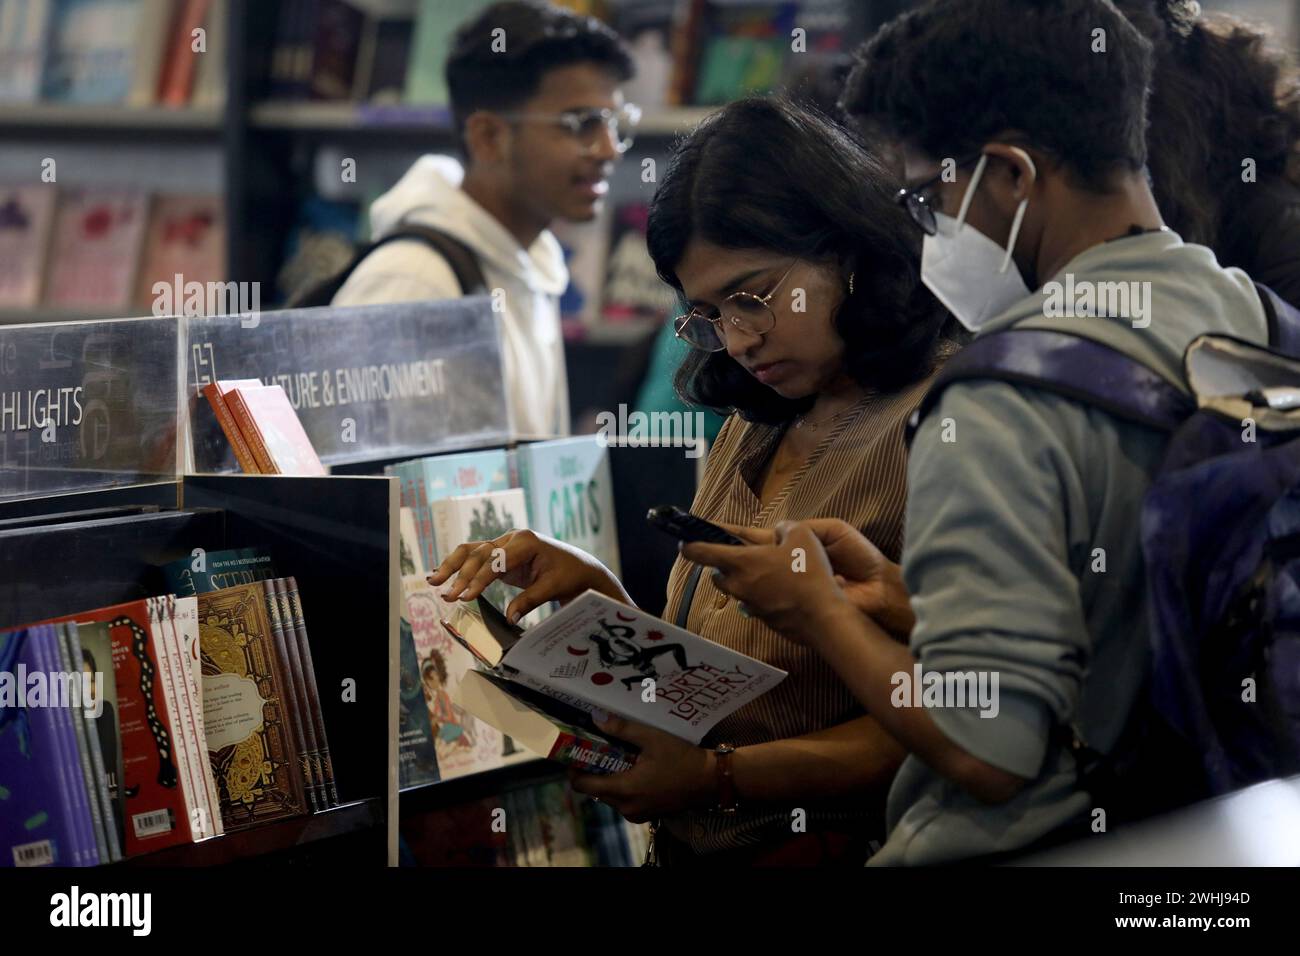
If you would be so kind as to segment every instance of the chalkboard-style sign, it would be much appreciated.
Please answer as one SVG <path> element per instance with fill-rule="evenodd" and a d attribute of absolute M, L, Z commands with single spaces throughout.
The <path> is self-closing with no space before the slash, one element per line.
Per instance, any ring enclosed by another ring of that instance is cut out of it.
<path fill-rule="evenodd" d="M 263 313 L 259 315 L 187 318 L 186 391 L 193 447 L 193 470 L 200 473 L 235 470 L 237 466 L 224 434 L 200 390 L 212 380 L 253 379 L 283 387 L 319 457 L 326 466 L 506 443 L 510 437 L 497 318 L 487 297 L 342 308 L 328 307 Z"/>
<path fill-rule="evenodd" d="M 176 318 L 141 318 L 104 321 L 7 326 L 0 330 L 0 500 L 32 497 L 165 480 L 176 476 L 178 461 L 178 414 L 181 325 Z"/>

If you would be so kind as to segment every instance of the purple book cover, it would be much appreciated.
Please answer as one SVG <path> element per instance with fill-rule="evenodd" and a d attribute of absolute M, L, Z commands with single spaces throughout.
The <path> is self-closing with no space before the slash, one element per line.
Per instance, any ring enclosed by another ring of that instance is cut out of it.
<path fill-rule="evenodd" d="M 74 865 L 79 842 L 73 832 L 73 818 L 60 782 L 65 773 L 53 749 L 57 730 L 55 710 L 45 707 L 27 709 L 10 704 L 7 693 L 0 701 L 0 866 Z M 43 670 L 32 635 L 48 626 L 0 633 L 0 673 L 17 674 L 20 662 L 28 672 Z"/>
<path fill-rule="evenodd" d="M 54 714 L 57 734 L 56 747 L 64 773 L 61 784 L 73 823 L 75 836 L 78 842 L 74 865 L 89 866 L 97 865 L 99 861 L 94 835 L 94 830 L 82 773 L 75 725 L 70 711 L 66 707 L 56 706 L 52 696 L 55 692 L 53 683 L 47 680 L 48 699 L 46 708 Z M 43 661 L 42 670 L 47 676 L 62 672 L 57 624 L 47 628 L 33 629 L 38 651 Z"/>

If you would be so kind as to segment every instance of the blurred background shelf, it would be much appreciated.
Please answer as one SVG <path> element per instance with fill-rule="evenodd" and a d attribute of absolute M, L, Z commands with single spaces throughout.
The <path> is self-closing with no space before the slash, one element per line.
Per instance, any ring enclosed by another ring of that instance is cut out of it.
<path fill-rule="evenodd" d="M 164 136 L 187 133 L 218 134 L 224 126 L 225 107 L 197 108 L 193 107 L 179 108 L 151 107 L 137 108 L 40 102 L 32 104 L 0 104 L 0 133 L 35 131 L 46 133 L 66 132 L 81 135 L 91 135 L 98 132 L 137 133 Z"/>

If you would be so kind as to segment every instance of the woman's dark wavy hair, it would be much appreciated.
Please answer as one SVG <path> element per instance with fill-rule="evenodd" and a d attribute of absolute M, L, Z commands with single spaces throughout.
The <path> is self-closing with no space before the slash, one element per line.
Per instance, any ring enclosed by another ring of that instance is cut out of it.
<path fill-rule="evenodd" d="M 1300 78 L 1283 52 L 1271 45 L 1267 32 L 1223 13 L 1197 17 L 1195 7 L 1184 0 L 1116 0 L 1116 7 L 1155 44 L 1156 60 L 1149 111 L 1148 164 L 1154 194 L 1163 217 L 1186 241 L 1221 248 L 1230 214 L 1246 200 L 1251 184 L 1242 182 L 1242 160 L 1248 157 L 1256 161 L 1256 178 L 1286 177 L 1300 186 Z"/>
<path fill-rule="evenodd" d="M 946 312 L 919 280 L 920 231 L 893 199 L 898 184 L 852 134 L 821 113 L 779 97 L 753 96 L 733 102 L 713 114 L 679 144 L 650 206 L 647 246 L 661 278 L 682 293 L 675 270 L 693 237 L 727 248 L 772 251 L 838 269 L 845 279 L 846 297 L 834 316 L 834 326 L 845 344 L 846 371 L 865 388 L 880 392 L 895 391 L 930 374 L 959 335 Z M 738 413 L 748 421 L 780 424 L 811 406 L 813 399 L 789 400 L 760 383 L 725 352 L 691 351 L 676 373 L 674 385 L 685 402 Z M 853 295 L 847 294 L 847 276 L 855 272 Z"/>

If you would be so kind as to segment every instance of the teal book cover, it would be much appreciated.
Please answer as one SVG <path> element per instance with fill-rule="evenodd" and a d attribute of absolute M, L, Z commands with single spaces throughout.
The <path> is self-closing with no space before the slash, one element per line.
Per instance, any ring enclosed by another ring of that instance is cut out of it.
<path fill-rule="evenodd" d="M 243 548 L 194 554 L 161 566 L 168 591 L 180 597 L 194 596 L 233 586 L 273 579 L 277 576 L 270 556 L 256 548 Z"/>
<path fill-rule="evenodd" d="M 580 548 L 598 559 L 617 576 L 620 572 L 617 535 L 608 451 L 593 434 L 521 445 L 516 452 L 519 481 L 525 492 L 530 528 Z"/>
<path fill-rule="evenodd" d="M 507 453 L 504 448 L 426 457 L 419 460 L 416 494 L 426 505 L 449 497 L 506 490 L 511 487 Z M 422 543 L 426 551 L 426 566 L 431 570 L 438 567 L 442 556 L 436 553 L 435 535 L 431 534 Z"/>

